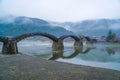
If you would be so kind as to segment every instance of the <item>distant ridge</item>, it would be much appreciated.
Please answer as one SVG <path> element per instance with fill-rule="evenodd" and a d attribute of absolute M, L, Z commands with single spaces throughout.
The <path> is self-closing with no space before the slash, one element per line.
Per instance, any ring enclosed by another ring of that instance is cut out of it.
<path fill-rule="evenodd" d="M 65 27 L 67 29 L 71 31 L 72 31 L 77 34 L 81 34 L 91 36 L 103 36 L 107 34 L 109 30 L 111 30 L 117 34 L 119 37 L 120 35 L 120 19 L 97 19 L 95 20 L 86 20 L 79 22 L 69 22 L 61 23 L 61 25 Z"/>
<path fill-rule="evenodd" d="M 60 26 L 53 26 L 48 23 L 50 22 L 41 19 L 35 18 L 33 18 L 22 16 L 18 17 L 12 18 L 11 17 L 0 19 L 0 36 L 15 36 L 27 33 L 40 32 L 44 32 L 55 35 L 56 36 L 66 35 L 69 34 L 73 34 L 73 32 L 69 31 L 64 28 Z"/>

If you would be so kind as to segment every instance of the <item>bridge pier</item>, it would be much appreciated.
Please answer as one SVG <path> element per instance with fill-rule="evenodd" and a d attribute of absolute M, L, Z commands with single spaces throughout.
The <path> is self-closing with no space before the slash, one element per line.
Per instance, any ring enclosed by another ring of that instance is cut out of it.
<path fill-rule="evenodd" d="M 81 41 L 76 41 L 75 40 L 74 45 L 75 50 L 79 50 L 82 49 L 83 45 Z"/>
<path fill-rule="evenodd" d="M 48 60 L 55 60 L 59 58 L 62 58 L 63 56 L 64 51 L 62 50 L 58 50 L 60 51 L 53 51 L 52 57 Z"/>
<path fill-rule="evenodd" d="M 52 49 L 54 51 L 63 50 L 64 49 L 63 40 L 58 40 L 58 42 L 53 42 Z M 79 49 L 78 50 L 82 48 L 83 46 L 82 42 L 80 41 L 75 41 L 74 44 L 75 49 Z"/>
<path fill-rule="evenodd" d="M 4 54 L 18 54 L 18 50 L 17 43 L 15 41 L 9 40 L 8 41 L 3 43 L 3 47 L 2 52 Z"/>
<path fill-rule="evenodd" d="M 62 40 L 58 40 L 58 42 L 53 42 L 52 49 L 54 51 L 63 50 L 64 48 L 63 41 Z"/>

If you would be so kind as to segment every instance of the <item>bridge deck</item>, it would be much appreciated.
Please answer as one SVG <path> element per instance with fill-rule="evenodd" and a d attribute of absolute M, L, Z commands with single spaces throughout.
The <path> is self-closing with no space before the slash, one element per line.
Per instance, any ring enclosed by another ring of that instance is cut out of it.
<path fill-rule="evenodd" d="M 98 68 L 83 66 L 79 65 L 75 65 L 64 63 L 53 61 L 49 61 L 37 58 L 24 55 L 11 55 L 6 57 L 0 58 L 0 80 L 120 80 L 120 71 L 116 71 L 107 69 Z"/>

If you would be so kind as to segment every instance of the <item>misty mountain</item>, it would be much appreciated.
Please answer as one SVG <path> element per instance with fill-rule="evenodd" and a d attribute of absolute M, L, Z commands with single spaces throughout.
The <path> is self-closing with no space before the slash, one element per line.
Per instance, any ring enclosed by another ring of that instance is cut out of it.
<path fill-rule="evenodd" d="M 65 29 L 60 26 L 54 26 L 50 24 L 48 23 L 50 22 L 41 19 L 33 18 L 25 17 L 21 16 L 23 17 L 11 17 L 1 18 L 0 21 L 0 36 L 15 36 L 27 33 L 38 32 L 42 32 L 52 34 L 56 36 L 66 35 L 69 34 L 73 34 L 72 32 Z"/>
<path fill-rule="evenodd" d="M 120 19 L 99 19 L 97 20 L 87 20 L 79 22 L 76 22 L 72 23 L 74 22 L 69 22 L 61 23 L 61 25 L 65 27 L 67 29 L 72 31 L 77 34 L 79 34 L 91 36 L 103 36 L 107 35 L 108 31 L 111 30 L 117 34 L 119 37 L 120 35 Z"/>

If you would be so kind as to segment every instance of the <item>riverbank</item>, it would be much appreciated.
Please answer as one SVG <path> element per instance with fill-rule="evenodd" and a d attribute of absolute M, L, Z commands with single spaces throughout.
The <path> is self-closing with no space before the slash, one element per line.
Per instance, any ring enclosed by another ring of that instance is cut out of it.
<path fill-rule="evenodd" d="M 24 55 L 9 55 L 11 56 L 1 57 L 0 60 L 0 80 L 120 80 L 120 71 L 106 69 L 93 67 L 78 65 L 76 65 L 65 63 L 60 62 L 41 59 L 38 59 L 40 58 Z"/>

